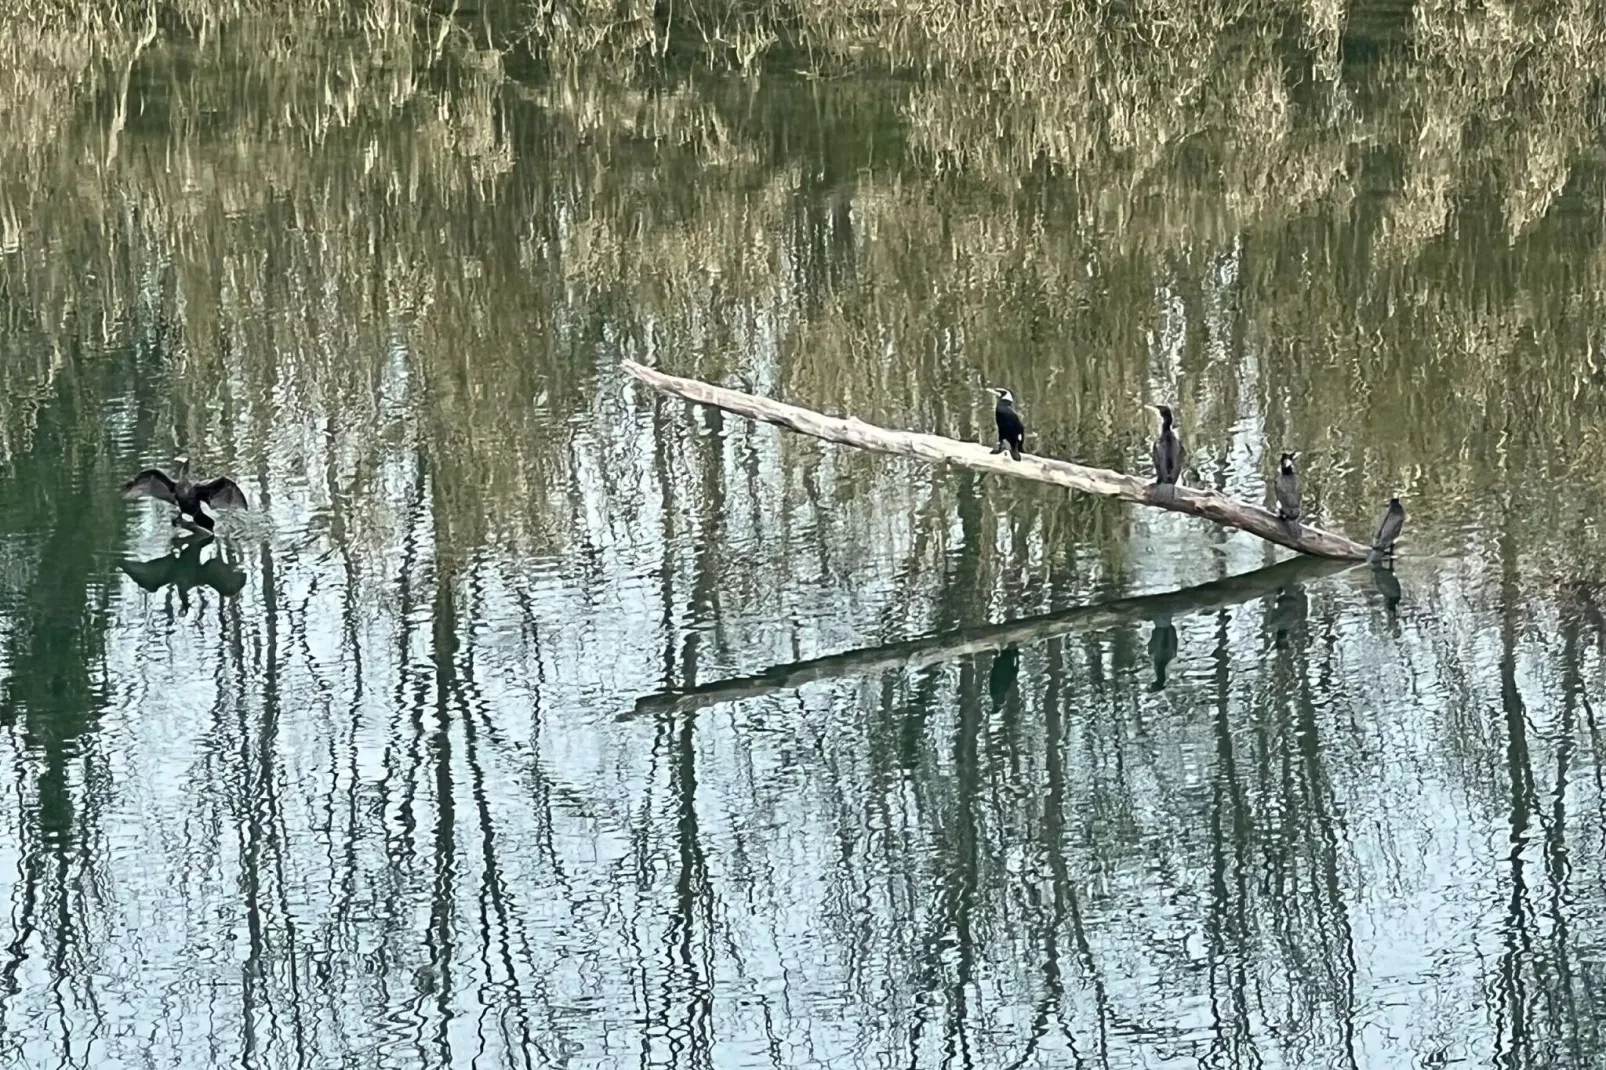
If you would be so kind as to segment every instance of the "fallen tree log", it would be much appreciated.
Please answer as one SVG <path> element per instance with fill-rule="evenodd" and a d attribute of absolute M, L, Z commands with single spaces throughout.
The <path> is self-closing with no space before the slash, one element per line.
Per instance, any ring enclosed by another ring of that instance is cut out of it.
<path fill-rule="evenodd" d="M 1017 461 L 1004 454 L 992 454 L 987 446 L 926 433 L 887 429 L 850 417 L 838 417 L 692 379 L 669 375 L 628 360 L 622 362 L 625 372 L 665 395 L 709 406 L 831 442 L 938 463 L 948 463 L 995 474 L 1018 477 L 1191 515 L 1252 534 L 1268 541 L 1308 555 L 1346 561 L 1367 560 L 1370 547 L 1304 523 L 1297 538 L 1275 514 L 1260 506 L 1209 490 L 1177 486 L 1172 493 L 1155 487 L 1147 480 L 1123 473 L 1027 454 Z"/>
<path fill-rule="evenodd" d="M 775 666 L 752 675 L 650 694 L 637 699 L 631 716 L 687 714 L 717 704 L 768 696 L 829 679 L 870 676 L 893 670 L 907 671 L 1000 649 L 1012 644 L 1027 645 L 1065 636 L 1151 620 L 1162 620 L 1219 609 L 1264 597 L 1346 569 L 1346 564 L 1328 559 L 1292 558 L 1273 566 L 1184 589 L 1111 600 L 993 624 L 986 624 L 874 647 L 868 647 Z"/>

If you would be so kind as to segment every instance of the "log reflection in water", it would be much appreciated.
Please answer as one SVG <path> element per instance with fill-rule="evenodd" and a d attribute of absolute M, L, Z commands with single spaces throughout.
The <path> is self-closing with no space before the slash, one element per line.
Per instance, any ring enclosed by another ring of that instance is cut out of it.
<path fill-rule="evenodd" d="M 750 676 L 719 681 L 684 690 L 661 691 L 636 700 L 634 715 L 668 712 L 681 713 L 724 702 L 759 697 L 822 680 L 846 676 L 867 675 L 890 669 L 913 669 L 1015 644 L 1040 642 L 1056 636 L 1106 628 L 1133 621 L 1180 616 L 1248 601 L 1283 589 L 1300 580 L 1333 574 L 1354 567 L 1351 563 L 1311 558 L 1297 558 L 1271 567 L 1175 591 L 1113 600 L 1000 623 L 982 625 L 920 638 L 775 666 Z"/>

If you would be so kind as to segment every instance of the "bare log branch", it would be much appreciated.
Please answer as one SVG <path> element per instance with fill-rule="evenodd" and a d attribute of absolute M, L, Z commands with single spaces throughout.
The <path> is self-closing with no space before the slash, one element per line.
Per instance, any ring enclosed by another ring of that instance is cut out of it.
<path fill-rule="evenodd" d="M 832 442 L 937 463 L 949 463 L 989 473 L 1030 479 L 1079 491 L 1188 514 L 1246 532 L 1304 554 L 1345 561 L 1366 560 L 1370 547 L 1303 523 L 1297 538 L 1275 514 L 1260 506 L 1208 490 L 1178 486 L 1173 493 L 1127 474 L 1026 454 L 1017 462 L 1005 454 L 991 454 L 987 446 L 932 434 L 886 429 L 851 417 L 841 418 L 696 380 L 668 375 L 628 360 L 623 362 L 624 371 L 660 392 Z"/>

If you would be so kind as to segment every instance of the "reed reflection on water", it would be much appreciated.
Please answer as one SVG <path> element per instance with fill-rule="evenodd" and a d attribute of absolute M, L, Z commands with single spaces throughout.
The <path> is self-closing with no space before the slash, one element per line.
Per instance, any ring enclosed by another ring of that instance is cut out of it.
<path fill-rule="evenodd" d="M 1447 83 L 1428 68 L 1460 38 L 1428 35 L 1417 58 L 1309 64 L 1271 20 L 1222 50 L 1164 52 L 1153 80 L 1033 98 L 943 75 L 721 76 L 666 59 L 661 78 L 581 63 L 528 66 L 443 22 L 427 39 L 291 25 L 162 23 L 100 54 L 93 36 L 6 40 L 14 82 L 0 86 L 16 135 L 1 147 L 0 742 L 11 802 L 0 809 L 0 1054 L 19 1064 L 344 1065 L 1200 1066 L 1591 1065 L 1601 1060 L 1605 813 L 1594 706 L 1606 653 L 1593 456 L 1603 415 L 1593 324 L 1606 321 L 1600 163 L 1580 138 L 1600 116 L 1523 90 L 1567 75 L 1555 53 Z M 1284 449 L 1299 449 L 1306 520 L 1365 538 L 1391 492 L 1411 510 L 1396 571 L 1273 559 L 1264 544 L 1186 518 L 832 447 L 650 396 L 617 371 L 626 358 L 878 421 L 982 440 L 994 427 L 978 386 L 1009 382 L 1029 416 L 1034 450 L 1140 472 L 1154 431 L 1144 403 L 1173 399 L 1188 432 L 1189 480 L 1261 501 Z M 129 473 L 182 453 L 239 481 L 253 509 L 212 541 L 175 540 L 168 514 L 117 497 Z"/>

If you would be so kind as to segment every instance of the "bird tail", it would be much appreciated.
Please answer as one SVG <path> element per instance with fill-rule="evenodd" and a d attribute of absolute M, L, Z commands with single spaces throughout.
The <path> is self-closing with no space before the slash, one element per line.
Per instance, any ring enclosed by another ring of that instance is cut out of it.
<path fill-rule="evenodd" d="M 1011 441 L 1010 446 L 1010 453 L 1013 460 L 1017 461 L 1021 460 L 1021 453 L 1020 444 Z"/>
<path fill-rule="evenodd" d="M 1296 539 L 1302 538 L 1302 525 L 1299 517 L 1292 517 L 1290 518 L 1285 518 L 1285 524 L 1288 529 L 1291 536 Z"/>
<path fill-rule="evenodd" d="M 1379 564 L 1383 561 L 1386 552 L 1381 548 L 1374 546 L 1371 551 L 1368 559 L 1369 563 L 1374 565 Z"/>

